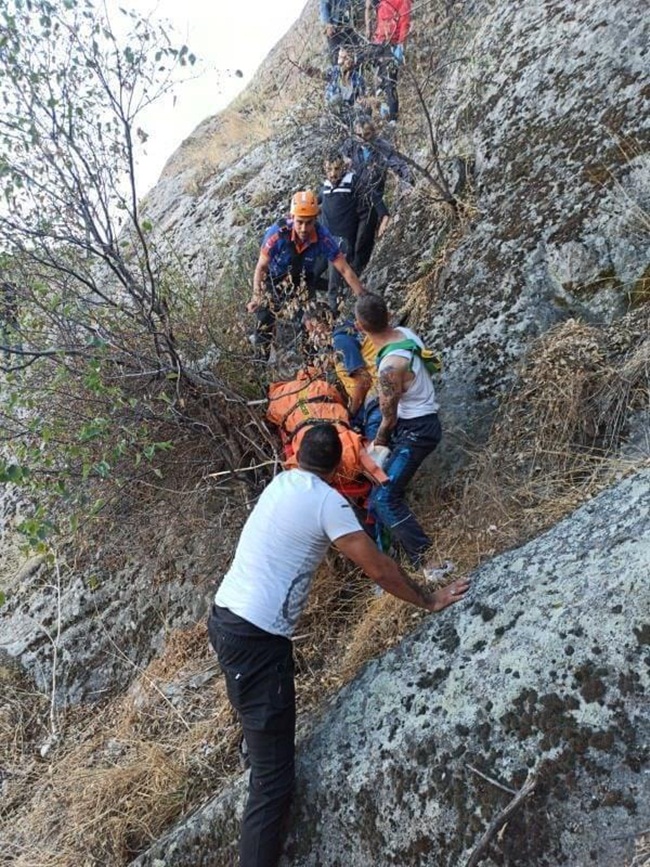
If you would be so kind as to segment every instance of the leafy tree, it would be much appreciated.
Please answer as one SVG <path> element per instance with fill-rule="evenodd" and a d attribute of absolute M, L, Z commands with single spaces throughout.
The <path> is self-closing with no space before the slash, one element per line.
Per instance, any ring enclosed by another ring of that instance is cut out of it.
<path fill-rule="evenodd" d="M 171 89 L 178 68 L 191 67 L 195 59 L 186 46 L 174 47 L 164 25 L 121 10 L 116 26 L 87 0 L 0 0 L 0 368 L 6 375 L 0 385 L 3 439 L 11 445 L 12 458 L 0 464 L 0 478 L 16 482 L 45 480 L 48 490 L 66 494 L 70 480 L 109 479 L 119 463 L 154 468 L 155 458 L 172 447 L 169 423 L 204 431 L 221 445 L 218 464 L 232 470 L 265 453 L 252 439 L 239 436 L 242 414 L 249 419 L 236 391 L 227 385 L 230 368 L 224 359 L 222 380 L 199 372 L 187 360 L 191 355 L 177 335 L 191 331 L 187 321 L 194 313 L 192 287 L 168 251 L 162 252 L 152 240 L 152 226 L 142 216 L 136 192 L 136 147 L 147 139 L 139 124 L 144 109 Z M 227 398 L 241 416 L 222 410 Z"/>
<path fill-rule="evenodd" d="M 14 366 L 22 367 L 49 353 L 93 355 L 89 350 L 110 333 L 115 338 L 119 321 L 135 318 L 148 338 L 148 345 L 135 348 L 116 341 L 124 357 L 161 370 L 179 368 L 164 297 L 160 293 L 147 234 L 148 224 L 141 219 L 135 185 L 135 140 L 147 137 L 137 124 L 141 111 L 171 88 L 174 68 L 195 62 L 187 47 L 173 48 L 163 27 L 132 14 L 128 37 L 121 42 L 107 18 L 86 2 L 67 0 L 62 4 L 41 0 L 5 0 L 0 15 L 0 96 L 4 105 L 0 123 L 0 174 L 4 204 L 0 216 L 0 243 L 16 264 L 17 306 L 32 308 L 41 315 L 23 321 L 22 347 L 4 348 L 15 360 Z"/>

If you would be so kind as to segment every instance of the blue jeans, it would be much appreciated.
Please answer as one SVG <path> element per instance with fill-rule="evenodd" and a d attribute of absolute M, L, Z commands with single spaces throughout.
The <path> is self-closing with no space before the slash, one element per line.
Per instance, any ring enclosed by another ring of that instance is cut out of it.
<path fill-rule="evenodd" d="M 358 430 L 369 440 L 374 440 L 382 419 L 381 411 L 379 405 L 379 399 L 375 397 L 364 403 L 350 421 L 353 428 Z"/>
<path fill-rule="evenodd" d="M 295 700 L 293 650 L 289 639 L 267 633 L 225 609 L 213 606 L 208 622 L 209 637 L 225 676 L 228 697 L 240 718 L 247 746 L 250 765 L 249 794 L 242 821 L 240 843 L 240 867 L 275 867 L 279 859 L 288 811 L 293 793 L 294 777 Z"/>
<path fill-rule="evenodd" d="M 391 454 L 383 469 L 389 477 L 388 482 L 374 489 L 370 498 L 370 507 L 377 520 L 388 529 L 393 540 L 399 542 L 412 564 L 418 567 L 432 543 L 422 528 L 405 501 L 406 487 L 425 458 L 436 448 L 441 438 L 441 428 L 437 413 L 413 419 L 400 419 L 394 429 L 391 447 Z"/>

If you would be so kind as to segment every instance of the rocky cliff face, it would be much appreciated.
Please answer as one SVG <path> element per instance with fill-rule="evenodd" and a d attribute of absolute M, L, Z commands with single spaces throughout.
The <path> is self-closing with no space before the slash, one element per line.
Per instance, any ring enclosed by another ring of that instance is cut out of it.
<path fill-rule="evenodd" d="M 529 779 L 536 787 L 509 818 L 504 831 L 491 837 L 481 863 L 495 865 L 621 864 L 650 809 L 648 691 L 650 687 L 650 595 L 647 577 L 650 566 L 650 471 L 645 470 L 595 499 L 535 541 L 494 559 L 474 574 L 470 602 L 431 617 L 396 649 L 368 666 L 326 709 L 301 742 L 297 793 L 285 863 L 301 867 L 324 865 L 439 865 L 443 867 L 466 864 L 482 835 Z M 244 789 L 243 780 L 134 862 L 139 867 L 228 863 Z"/>
<path fill-rule="evenodd" d="M 462 158 L 470 169 L 469 183 L 459 195 L 464 204 L 461 221 L 454 221 L 431 200 L 436 197 L 425 179 L 400 197 L 393 210 L 396 219 L 375 252 L 366 276 L 370 286 L 386 291 L 396 310 L 405 308 L 420 314 L 410 319 L 445 356 L 446 370 L 440 393 L 448 435 L 446 451 L 452 468 L 458 463 L 460 443 L 483 441 L 499 396 L 512 380 L 513 366 L 536 336 L 571 316 L 607 324 L 648 300 L 650 289 L 647 254 L 650 171 L 648 156 L 648 22 L 640 19 L 631 0 L 571 2 L 527 2 L 511 5 L 475 0 L 444 13 L 440 3 L 416 11 L 407 71 L 402 75 L 403 111 L 395 145 L 424 166 L 432 168 L 427 123 L 430 118 L 450 184 L 455 182 L 454 158 Z M 285 210 L 292 189 L 319 183 L 321 154 L 338 139 L 318 106 L 317 90 L 285 60 L 300 58 L 297 41 L 313 21 L 314 4 L 309 4 L 296 32 L 278 47 L 273 68 L 265 68 L 244 105 L 206 123 L 185 145 L 186 152 L 204 155 L 198 165 L 176 158 L 147 203 L 151 219 L 183 253 L 197 273 L 219 274 L 228 255 L 253 254 L 264 226 Z M 268 92 L 283 62 L 284 89 L 274 99 L 287 109 L 264 141 L 244 149 L 242 140 L 258 105 L 272 114 L 274 102 Z M 230 141 L 229 158 L 221 161 L 213 155 L 224 152 L 224 137 Z M 427 115 L 414 94 L 414 81 L 423 93 Z M 232 159 L 234 137 L 242 155 Z M 248 292 L 247 276 L 242 274 L 242 296 Z"/>
<path fill-rule="evenodd" d="M 431 171 L 430 120 L 445 171 L 454 185 L 460 157 L 467 171 L 456 216 L 441 206 L 431 185 L 421 176 L 413 190 L 390 190 L 393 224 L 377 246 L 365 277 L 446 359 L 439 389 L 446 440 L 426 471 L 440 483 L 454 481 L 468 445 L 483 444 L 537 337 L 572 318 L 593 327 L 599 362 L 616 371 L 635 359 L 611 434 L 605 414 L 590 419 L 579 449 L 612 448 L 638 469 L 648 458 L 648 347 L 650 200 L 648 41 L 650 21 L 631 0 L 524 0 L 516 4 L 471 0 L 465 3 L 432 3 L 416 8 L 406 67 L 401 78 L 402 115 L 394 144 Z M 298 865 L 464 865 L 481 834 L 531 773 L 537 786 L 499 837 L 491 837 L 484 864 L 619 864 L 633 835 L 648 826 L 648 652 L 648 473 L 644 470 L 586 506 L 550 533 L 485 565 L 476 573 L 471 603 L 427 622 L 385 658 L 368 666 L 302 739 L 298 798 L 286 862 Z M 245 303 L 262 229 L 284 211 L 294 189 L 318 184 L 322 154 L 336 140 L 320 101 L 321 85 L 305 78 L 292 63 L 322 50 L 313 0 L 298 23 L 271 56 L 247 93 L 222 115 L 206 120 L 171 160 L 145 205 L 158 244 L 172 247 L 199 284 Z M 227 563 L 232 543 L 204 524 L 181 551 L 149 553 L 127 567 L 111 568 L 110 543 L 85 573 L 65 572 L 61 606 L 48 565 L 34 562 L 1 578 L 16 589 L 0 612 L 0 642 L 44 692 L 52 681 L 52 643 L 44 630 L 60 619 L 58 690 L 60 705 L 91 700 L 124 687 L 164 644 L 169 630 L 200 619 L 215 570 L 205 565 Z M 244 787 L 242 780 L 134 864 L 229 864 Z M 555 343 L 556 390 L 567 391 L 591 369 L 593 354 Z M 13 512 L 4 508 L 7 539 Z M 530 423 L 544 428 L 544 412 Z"/>
<path fill-rule="evenodd" d="M 465 864 L 481 835 L 532 774 L 536 789 L 484 850 L 485 864 L 619 864 L 647 809 L 647 626 L 643 612 L 649 553 L 646 472 L 590 504 L 547 535 L 490 563 L 476 574 L 472 605 L 431 620 L 396 651 L 369 667 L 337 699 L 302 743 L 300 783 L 286 863 L 301 865 Z M 643 310 L 648 298 L 648 214 L 649 204 L 647 29 L 630 2 L 529 2 L 514 4 L 469 3 L 446 23 L 425 11 L 409 52 L 426 84 L 427 105 L 447 161 L 461 154 L 472 170 L 461 227 L 435 205 L 425 182 L 398 200 L 395 222 L 376 250 L 368 272 L 370 285 L 385 289 L 396 310 L 417 312 L 419 328 L 444 351 L 446 366 L 441 396 L 447 433 L 446 451 L 484 437 L 495 409 L 532 341 L 552 326 L 574 317 L 606 329 Z M 242 784 L 221 796 L 136 864 L 230 863 L 233 820 L 244 797 Z M 269 144 L 250 150 L 238 197 L 253 204 L 276 182 L 276 210 L 307 167 L 304 140 L 295 140 L 278 165 L 268 166 Z M 429 151 L 416 115 L 403 119 L 397 145 L 424 163 Z M 218 178 L 213 179 L 200 199 L 218 198 Z M 312 141 L 319 141 L 319 125 L 311 125 Z"/>
<path fill-rule="evenodd" d="M 463 864 L 484 830 L 532 774 L 537 783 L 532 797 L 511 817 L 501 838 L 492 840 L 483 864 L 621 864 L 622 837 L 639 832 L 638 817 L 649 814 L 647 693 L 650 673 L 647 573 L 650 565 L 650 475 L 647 471 L 604 494 L 531 544 L 493 560 L 474 575 L 473 600 L 462 611 L 431 619 L 396 651 L 367 669 L 349 690 L 342 692 L 303 746 L 302 780 L 290 864 Z"/>

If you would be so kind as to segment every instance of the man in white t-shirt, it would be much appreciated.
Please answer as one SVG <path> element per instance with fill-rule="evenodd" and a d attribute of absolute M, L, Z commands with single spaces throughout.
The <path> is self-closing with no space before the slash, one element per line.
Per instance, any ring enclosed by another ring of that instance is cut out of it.
<path fill-rule="evenodd" d="M 294 765 L 295 701 L 291 637 L 307 599 L 312 577 L 331 543 L 385 590 L 428 611 L 439 611 L 463 598 L 470 584 L 464 578 L 433 592 L 418 586 L 391 558 L 381 553 L 362 529 L 347 500 L 328 484 L 341 460 L 341 444 L 334 425 L 320 422 L 305 433 L 298 456 L 299 468 L 279 474 L 264 491 L 242 531 L 233 562 L 217 592 L 208 622 L 209 635 L 224 673 L 229 698 L 241 719 L 251 770 L 248 801 L 243 816 L 240 844 L 240 867 L 275 867 L 280 856 L 284 820 L 293 791 Z"/>
<path fill-rule="evenodd" d="M 421 358 L 413 349 L 400 348 L 399 344 L 411 343 L 423 349 L 424 344 L 414 332 L 404 327 L 394 328 L 390 325 L 386 303 L 380 295 L 368 293 L 356 301 L 355 313 L 358 326 L 368 335 L 381 359 L 378 365 L 378 390 L 382 419 L 373 444 L 391 452 L 382 466 L 389 478 L 388 482 L 374 489 L 369 504 L 381 523 L 390 529 L 392 538 L 399 542 L 412 564 L 422 568 L 426 577 L 428 572 L 424 561 L 432 543 L 405 501 L 406 487 L 425 458 L 436 448 L 441 438 L 441 428 L 438 416 L 438 405 L 432 380 Z"/>

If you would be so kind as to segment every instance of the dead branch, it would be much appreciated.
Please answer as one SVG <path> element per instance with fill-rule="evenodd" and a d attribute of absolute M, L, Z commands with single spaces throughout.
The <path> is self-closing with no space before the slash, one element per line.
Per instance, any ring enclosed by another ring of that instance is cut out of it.
<path fill-rule="evenodd" d="M 267 466 L 279 464 L 277 460 L 270 460 L 251 466 L 206 474 L 208 478 L 216 478 L 228 475 L 235 476 L 239 474 L 259 469 Z"/>
<path fill-rule="evenodd" d="M 516 790 L 502 784 L 496 780 L 488 776 L 482 772 L 470 765 L 467 765 L 468 769 L 478 776 L 500 789 L 511 794 L 515 795 L 517 794 Z"/>
<path fill-rule="evenodd" d="M 530 796 L 534 790 L 537 783 L 537 774 L 531 771 L 521 789 L 503 810 L 492 821 L 480 839 L 467 862 L 465 867 L 476 867 L 484 857 L 487 848 L 493 838 L 514 813 L 517 811 L 526 798 Z"/>

